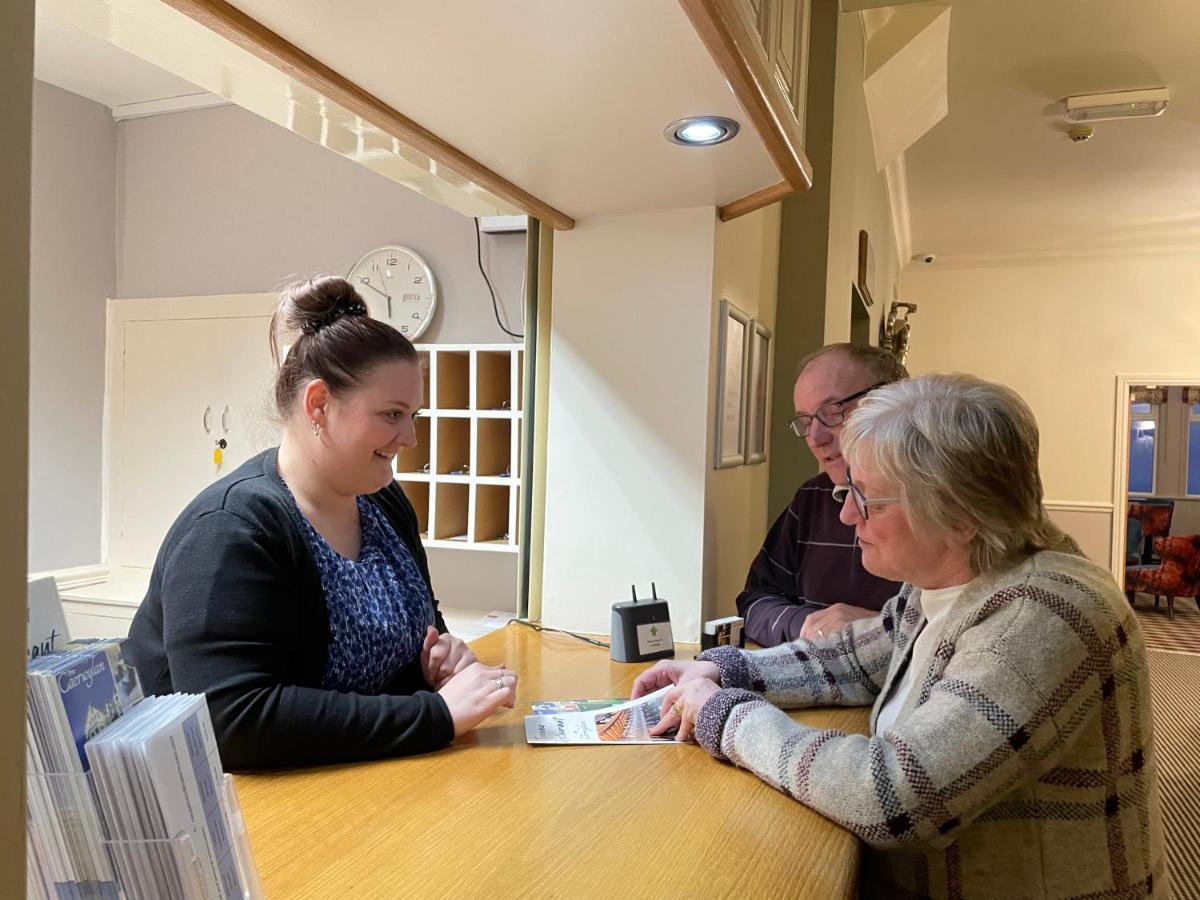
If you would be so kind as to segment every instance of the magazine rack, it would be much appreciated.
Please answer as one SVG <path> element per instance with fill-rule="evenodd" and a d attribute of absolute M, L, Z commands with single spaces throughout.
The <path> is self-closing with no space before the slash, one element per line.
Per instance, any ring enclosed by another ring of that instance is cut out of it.
<path fill-rule="evenodd" d="M 147 835 L 136 838 L 114 835 L 103 814 L 92 773 L 27 774 L 27 897 L 51 900 L 64 896 L 93 900 L 210 900 L 202 874 L 202 862 L 190 834 L 179 833 L 171 837 Z M 231 776 L 225 773 L 220 786 L 223 817 L 244 900 L 263 900 L 263 893 Z M 125 813 L 132 812 L 126 804 L 138 802 L 131 796 L 119 800 Z"/>

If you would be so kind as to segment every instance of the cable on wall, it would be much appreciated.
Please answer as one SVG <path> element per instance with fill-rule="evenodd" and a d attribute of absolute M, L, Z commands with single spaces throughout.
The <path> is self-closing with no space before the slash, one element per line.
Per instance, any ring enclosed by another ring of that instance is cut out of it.
<path fill-rule="evenodd" d="M 498 302 L 494 288 L 482 262 L 481 237 L 481 224 L 479 218 L 475 216 L 474 221 L 477 255 L 477 265 L 491 296 L 495 318 L 500 329 L 510 336 L 522 340 L 524 339 L 524 335 L 515 332 L 506 327 L 501 319 Z"/>

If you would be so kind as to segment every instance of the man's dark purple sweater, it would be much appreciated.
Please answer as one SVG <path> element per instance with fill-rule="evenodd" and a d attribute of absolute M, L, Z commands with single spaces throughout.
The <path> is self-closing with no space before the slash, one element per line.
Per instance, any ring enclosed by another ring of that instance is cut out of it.
<path fill-rule="evenodd" d="M 900 584 L 873 576 L 863 567 L 861 550 L 856 541 L 853 527 L 839 521 L 841 504 L 833 498 L 833 482 L 824 473 L 804 483 L 771 529 L 748 574 L 745 590 L 737 597 L 737 610 L 744 619 L 747 638 L 768 647 L 798 638 L 804 619 L 812 612 L 839 602 L 876 611 L 900 591 Z"/>

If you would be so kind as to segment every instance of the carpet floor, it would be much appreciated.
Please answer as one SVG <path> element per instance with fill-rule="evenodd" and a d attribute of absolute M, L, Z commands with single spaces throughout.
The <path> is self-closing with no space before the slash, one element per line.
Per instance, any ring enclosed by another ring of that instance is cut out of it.
<path fill-rule="evenodd" d="M 1200 655 L 1150 650 L 1149 655 L 1152 701 L 1154 706 L 1158 769 L 1167 846 L 1168 870 L 1172 896 L 1178 900 L 1200 900 Z"/>
<path fill-rule="evenodd" d="M 1159 608 L 1155 609 L 1152 596 L 1138 593 L 1135 609 L 1148 649 L 1200 654 L 1200 609 L 1192 598 L 1180 598 L 1175 601 L 1175 617 L 1173 621 L 1168 618 L 1165 600 L 1161 601 Z"/>

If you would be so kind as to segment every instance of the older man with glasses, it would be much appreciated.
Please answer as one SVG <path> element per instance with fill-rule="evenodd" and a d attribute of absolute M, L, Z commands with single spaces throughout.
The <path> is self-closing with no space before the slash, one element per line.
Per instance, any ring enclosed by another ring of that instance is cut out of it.
<path fill-rule="evenodd" d="M 793 394 L 796 414 L 789 426 L 795 435 L 805 440 L 822 472 L 803 484 L 771 529 L 748 574 L 745 589 L 737 598 L 738 613 L 746 619 L 746 636 L 764 646 L 772 646 L 799 638 L 825 637 L 855 620 L 875 615 L 901 585 L 875 576 L 865 570 L 852 528 L 838 520 L 847 479 L 846 465 L 841 456 L 840 439 L 842 423 L 859 400 L 875 388 L 908 377 L 903 365 L 886 351 L 843 343 L 826 346 L 801 360 Z"/>

